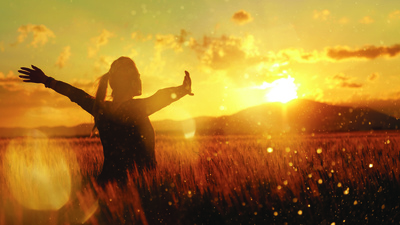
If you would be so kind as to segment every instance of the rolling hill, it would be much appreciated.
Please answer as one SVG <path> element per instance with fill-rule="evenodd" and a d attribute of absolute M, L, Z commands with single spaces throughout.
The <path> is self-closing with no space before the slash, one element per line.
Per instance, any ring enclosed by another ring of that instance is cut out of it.
<path fill-rule="evenodd" d="M 390 116 L 366 107 L 359 107 L 355 108 L 346 106 L 338 106 L 302 99 L 298 99 L 285 104 L 279 103 L 267 103 L 245 109 L 232 115 L 228 115 L 219 117 L 198 117 L 193 119 L 180 121 L 167 120 L 159 121 L 154 121 L 153 125 L 157 133 L 191 134 L 195 133 L 199 135 L 254 135 L 266 133 L 307 133 L 356 131 L 375 130 L 391 130 L 400 128 L 400 120 Z M 62 137 L 85 136 L 90 135 L 93 124 L 82 124 L 74 127 L 39 127 L 35 129 L 17 128 L 0 128 L 0 137 L 34 136 L 41 132 L 50 137 Z"/>

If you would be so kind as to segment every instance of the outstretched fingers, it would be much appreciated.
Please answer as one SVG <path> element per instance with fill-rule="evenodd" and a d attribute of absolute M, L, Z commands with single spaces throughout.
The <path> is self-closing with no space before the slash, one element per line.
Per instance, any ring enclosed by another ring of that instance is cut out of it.
<path fill-rule="evenodd" d="M 186 89 L 188 90 L 188 94 L 192 96 L 195 94 L 192 93 L 191 86 L 191 80 L 190 75 L 188 71 L 185 71 L 185 73 L 184 82 L 183 82 Z"/>

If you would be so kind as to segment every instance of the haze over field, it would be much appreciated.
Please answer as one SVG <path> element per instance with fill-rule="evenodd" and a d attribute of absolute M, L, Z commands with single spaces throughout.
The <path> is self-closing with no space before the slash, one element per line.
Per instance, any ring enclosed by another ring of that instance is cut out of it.
<path fill-rule="evenodd" d="M 163 1 L 127 0 L 115 2 L 109 1 L 27 1 L 16 1 L 5 0 L 0 3 L 0 127 L 72 126 L 92 122 L 91 116 L 64 97 L 46 89 L 42 85 L 24 84 L 18 78 L 17 70 L 21 66 L 37 65 L 49 75 L 72 84 L 93 94 L 96 78 L 107 72 L 112 61 L 122 55 L 131 57 L 135 61 L 142 76 L 144 97 L 149 96 L 158 89 L 181 84 L 185 70 L 191 72 L 194 97 L 188 97 L 151 116 L 152 120 L 172 119 L 180 120 L 204 116 L 215 116 L 230 115 L 249 107 L 269 102 L 286 102 L 292 99 L 301 98 L 334 104 L 344 104 L 352 106 L 368 106 L 394 116 L 400 116 L 395 103 L 400 102 L 400 40 L 400 3 L 396 0 L 380 2 L 369 0 L 360 2 L 348 1 L 287 0 L 281 1 L 232 1 L 226 0 L 210 1 Z"/>

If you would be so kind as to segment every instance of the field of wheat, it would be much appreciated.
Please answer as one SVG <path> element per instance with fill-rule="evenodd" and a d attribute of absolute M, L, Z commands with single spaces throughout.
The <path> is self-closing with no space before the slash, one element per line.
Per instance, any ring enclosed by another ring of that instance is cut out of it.
<path fill-rule="evenodd" d="M 200 136 L 187 139 L 183 137 L 158 135 L 156 141 L 157 169 L 140 173 L 136 171 L 130 171 L 127 186 L 121 187 L 111 181 L 105 188 L 98 187 L 93 179 L 101 170 L 103 158 L 101 144 L 97 138 L 48 139 L 42 138 L 0 139 L 0 224 L 126 224 L 352 224 L 391 224 L 400 222 L 400 133 L 387 131 L 326 134 L 240 136 Z"/>

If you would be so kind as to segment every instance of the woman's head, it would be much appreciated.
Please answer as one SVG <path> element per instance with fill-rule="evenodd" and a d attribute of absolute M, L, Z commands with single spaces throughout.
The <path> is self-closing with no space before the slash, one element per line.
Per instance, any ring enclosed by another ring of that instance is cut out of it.
<path fill-rule="evenodd" d="M 96 100 L 99 102 L 103 102 L 106 96 L 108 83 L 112 89 L 112 96 L 114 99 L 124 97 L 132 97 L 141 95 L 142 91 L 142 86 L 139 73 L 133 60 L 127 57 L 120 57 L 112 63 L 109 72 L 104 75 L 100 78 L 98 87 L 96 95 Z"/>
<path fill-rule="evenodd" d="M 120 57 L 112 63 L 110 69 L 108 73 L 108 77 L 110 86 L 113 90 L 113 97 L 116 97 L 116 95 L 133 95 L 130 97 L 141 95 L 142 91 L 142 87 L 139 73 L 133 60 L 127 57 Z"/>

